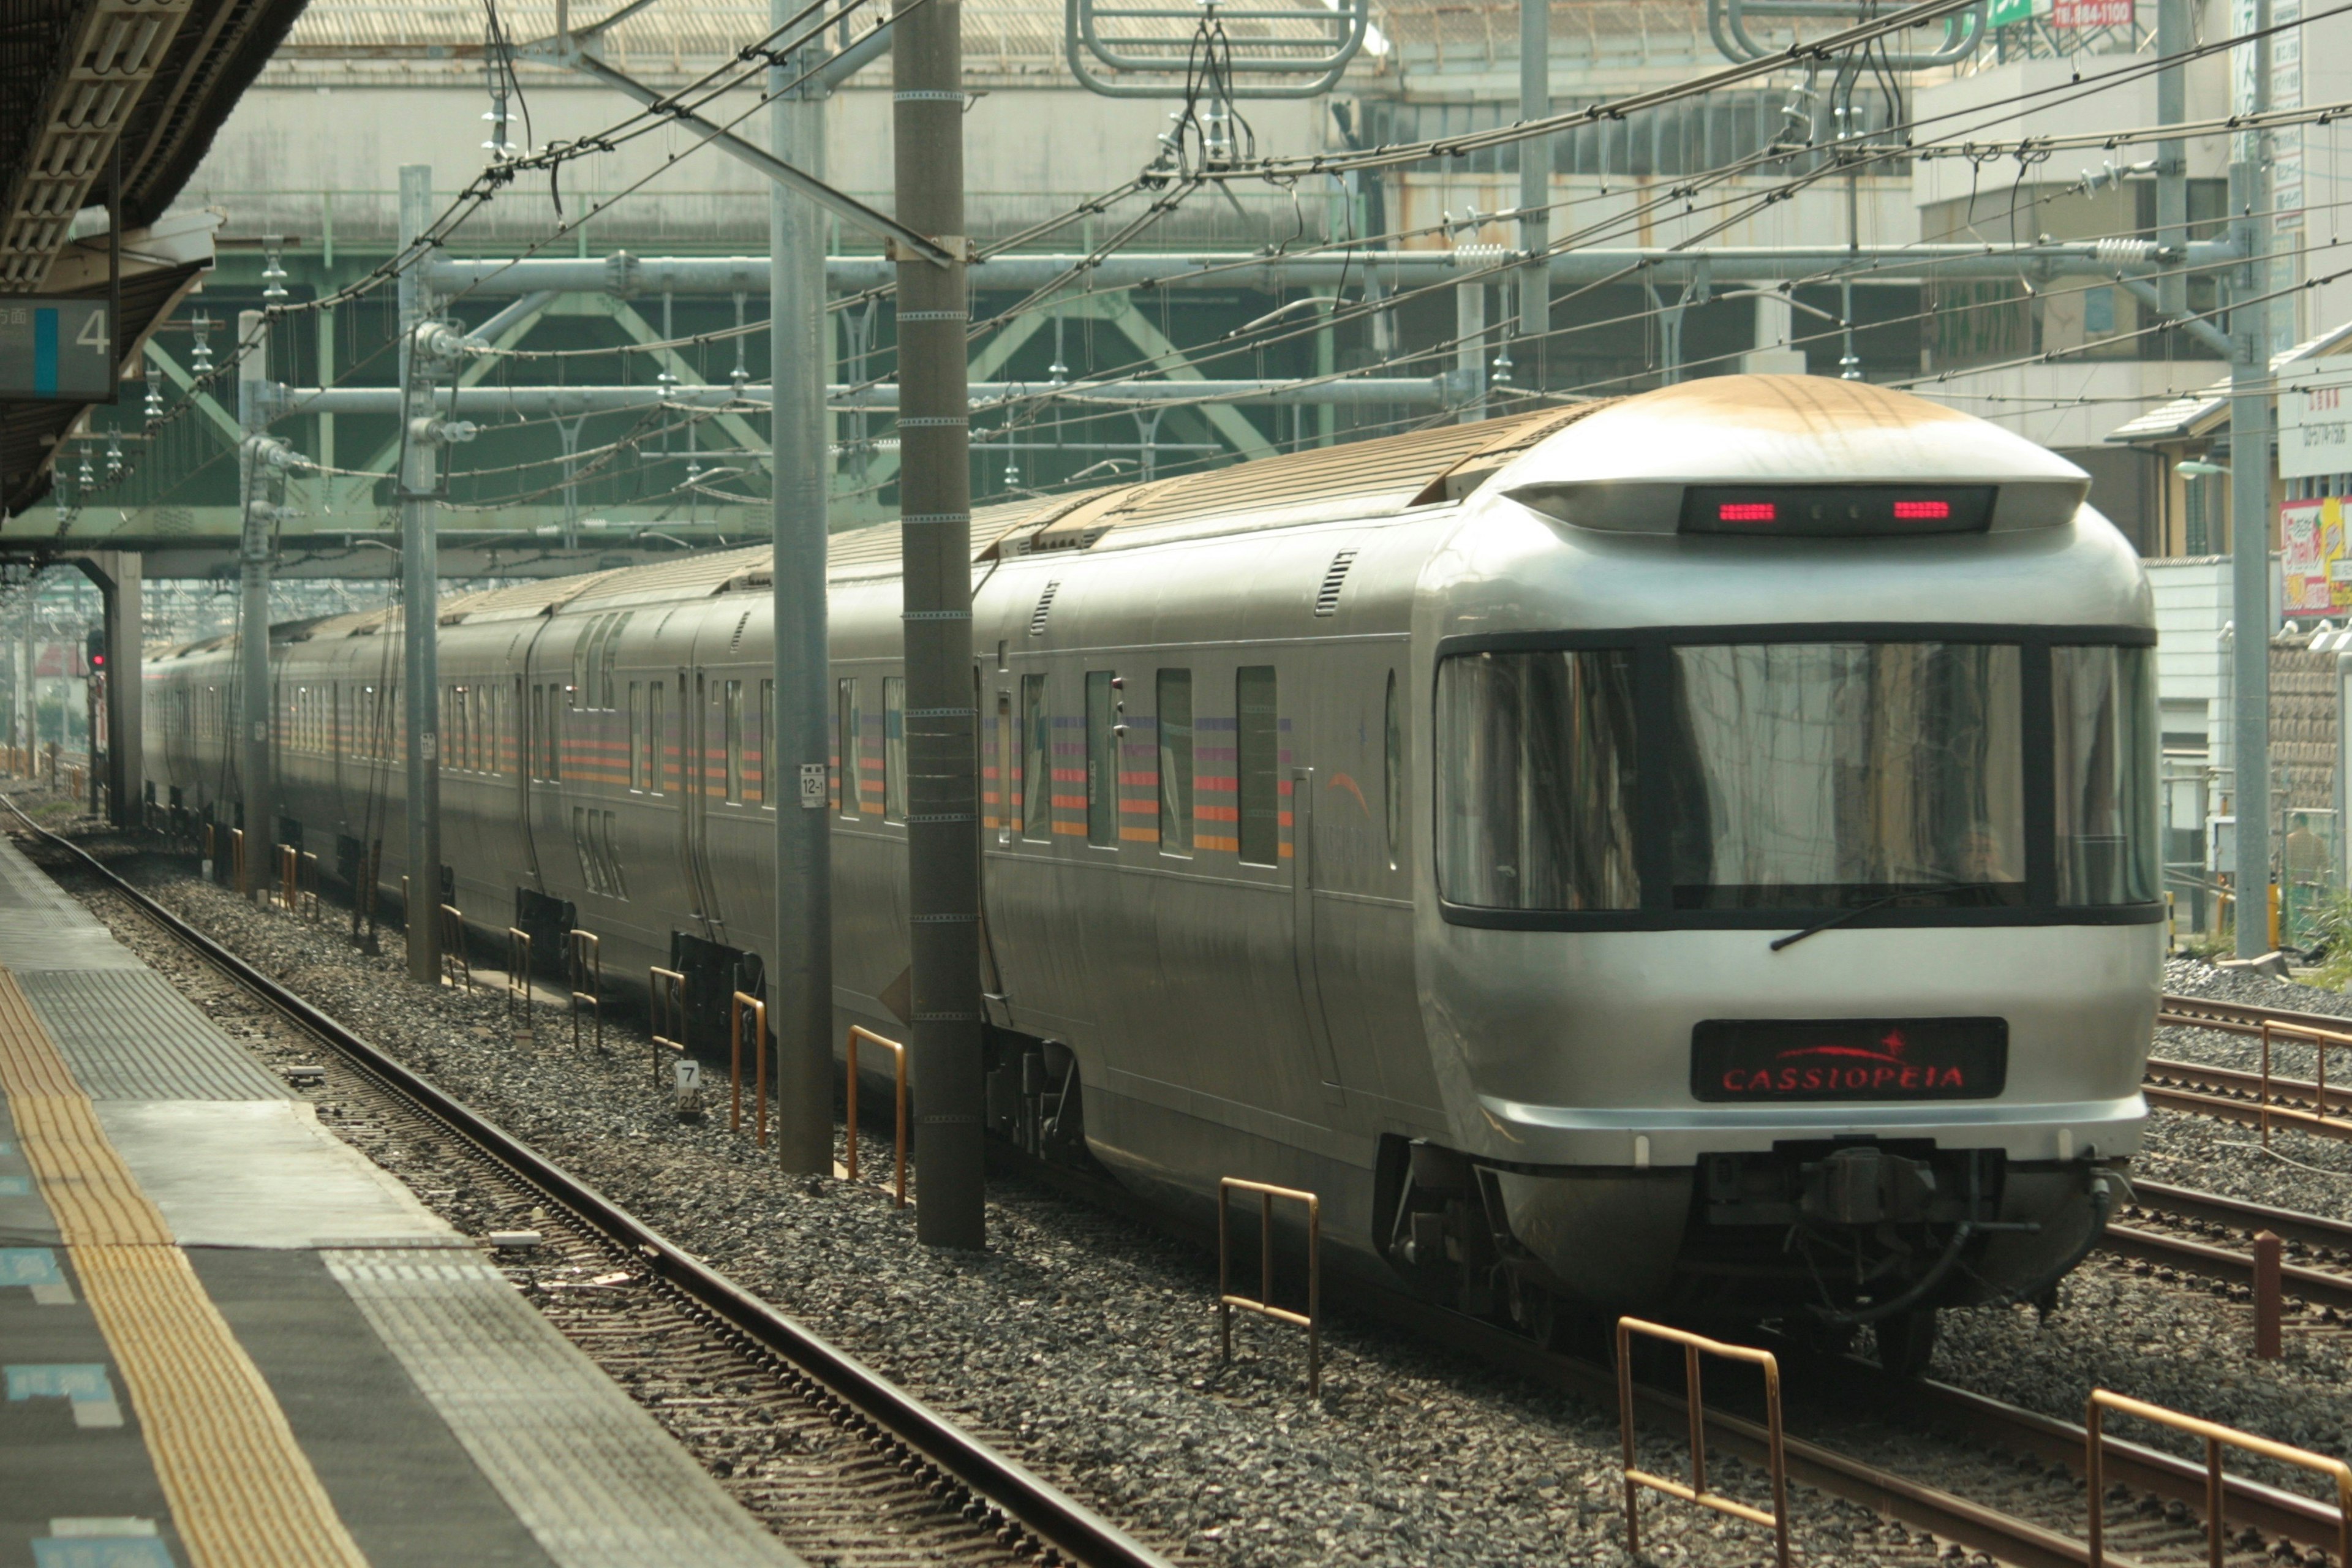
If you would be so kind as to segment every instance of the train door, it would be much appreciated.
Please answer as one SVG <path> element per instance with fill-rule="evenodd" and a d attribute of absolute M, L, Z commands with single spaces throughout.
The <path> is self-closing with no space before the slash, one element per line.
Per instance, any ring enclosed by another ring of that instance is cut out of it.
<path fill-rule="evenodd" d="M 1293 964 L 1302 1008 L 1321 1075 L 1326 1103 L 1335 1107 L 1344 1103 L 1343 1081 L 1323 997 L 1323 969 L 1317 903 L 1316 846 L 1317 768 L 1293 765 L 1286 770 L 1292 825 L 1292 893 Z M 1294 731 L 1303 737 L 1308 731 L 1302 714 L 1293 716 Z"/>

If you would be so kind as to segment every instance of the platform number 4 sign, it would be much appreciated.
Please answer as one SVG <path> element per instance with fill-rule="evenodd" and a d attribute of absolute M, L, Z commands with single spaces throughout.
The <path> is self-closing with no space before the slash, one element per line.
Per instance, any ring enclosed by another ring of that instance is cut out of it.
<path fill-rule="evenodd" d="M 801 763 L 798 774 L 800 805 L 804 809 L 821 809 L 826 805 L 827 788 L 827 765 L 822 763 Z"/>
<path fill-rule="evenodd" d="M 0 299 L 0 398 L 97 403 L 111 401 L 117 392 L 108 305 L 103 300 L 12 298 Z"/>

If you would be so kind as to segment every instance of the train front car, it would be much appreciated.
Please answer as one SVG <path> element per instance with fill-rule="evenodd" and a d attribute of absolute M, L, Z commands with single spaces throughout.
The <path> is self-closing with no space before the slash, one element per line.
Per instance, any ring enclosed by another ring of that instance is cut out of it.
<path fill-rule="evenodd" d="M 1666 1308 L 1695 1318 L 1784 1318 L 1834 1332 L 1869 1321 L 1891 1363 L 1921 1360 L 1939 1306 L 2037 1298 L 2088 1251 L 2116 1202 L 2147 1115 L 2139 1088 L 2161 980 L 2153 620 L 2147 584 L 2128 542 L 2088 505 L 2083 471 L 2000 427 L 1895 391 L 1820 378 L 1727 376 L 1615 403 L 1549 438 L 1494 477 L 1423 574 L 1413 615 L 1419 677 L 1434 701 L 1421 768 L 1435 784 L 1416 920 L 1426 1023 L 1462 1147 L 1419 1144 L 1391 1179 L 1390 1258 L 1435 1290 L 1535 1286 L 1600 1310 Z"/>

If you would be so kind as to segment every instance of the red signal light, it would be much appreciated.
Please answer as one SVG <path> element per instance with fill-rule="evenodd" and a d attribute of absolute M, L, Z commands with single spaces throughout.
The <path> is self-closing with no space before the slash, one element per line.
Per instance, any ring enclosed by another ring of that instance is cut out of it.
<path fill-rule="evenodd" d="M 1769 522 L 1777 520 L 1777 508 L 1774 502 L 1727 502 L 1719 504 L 1717 510 L 1718 521 L 1724 522 Z"/>
<path fill-rule="evenodd" d="M 1894 516 L 1898 521 L 1948 521 L 1951 516 L 1952 508 L 1949 501 L 1938 500 L 1897 500 L 1893 504 Z"/>

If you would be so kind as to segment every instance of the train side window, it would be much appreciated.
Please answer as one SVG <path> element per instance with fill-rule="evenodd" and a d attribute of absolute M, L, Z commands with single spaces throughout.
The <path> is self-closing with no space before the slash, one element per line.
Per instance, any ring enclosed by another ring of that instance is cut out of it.
<path fill-rule="evenodd" d="M 617 856 L 616 812 L 604 810 L 602 816 L 602 841 L 613 897 L 625 900 L 628 898 L 625 873 Z"/>
<path fill-rule="evenodd" d="M 1033 839 L 1051 839 L 1051 736 L 1046 698 L 1046 675 L 1024 675 L 1022 683 L 1022 710 L 1024 754 L 1022 779 L 1024 837 Z"/>
<path fill-rule="evenodd" d="M 1156 726 L 1158 737 L 1159 808 L 1160 847 L 1163 854 L 1189 858 L 1192 852 L 1194 769 L 1192 673 L 1191 669 L 1160 669 L 1156 683 Z"/>
<path fill-rule="evenodd" d="M 592 892 L 603 892 L 600 871 L 592 852 L 584 820 L 587 815 L 585 808 L 576 805 L 572 808 L 572 833 L 583 880 Z"/>
<path fill-rule="evenodd" d="M 907 815 L 907 765 L 905 722 L 905 679 L 901 677 L 885 677 L 883 688 L 885 819 L 891 822 L 903 822 Z"/>
<path fill-rule="evenodd" d="M 596 705 L 608 710 L 615 708 L 617 689 L 615 678 L 621 637 L 635 612 L 623 612 L 614 621 L 603 646 L 599 680 L 600 700 Z"/>
<path fill-rule="evenodd" d="M 551 689 L 547 729 L 548 760 L 547 778 L 560 783 L 563 775 L 563 711 L 569 700 L 569 692 L 557 689 Z"/>
<path fill-rule="evenodd" d="M 1239 858 L 1245 863 L 1272 866 L 1278 863 L 1280 853 L 1279 733 L 1276 681 L 1275 667 L 1242 667 L 1236 676 L 1238 839 Z"/>
<path fill-rule="evenodd" d="M 632 681 L 628 689 L 628 785 L 632 791 L 642 791 L 645 787 L 646 771 L 643 756 L 645 721 L 645 701 L 643 683 Z"/>
<path fill-rule="evenodd" d="M 646 755 L 648 785 L 651 792 L 659 795 L 667 788 L 667 762 L 664 732 L 665 682 L 656 679 L 647 685 Z"/>
<path fill-rule="evenodd" d="M 1404 777 L 1402 729 L 1397 674 L 1391 670 L 1387 679 L 1385 706 L 1383 791 L 1389 868 L 1397 869 L 1401 862 L 1401 839 L 1404 811 L 1402 792 Z"/>
<path fill-rule="evenodd" d="M 545 721 L 544 711 L 546 687 L 542 684 L 533 684 L 530 693 L 529 727 L 526 770 L 528 776 L 534 779 L 543 777 L 543 738 Z"/>
<path fill-rule="evenodd" d="M 1114 671 L 1094 670 L 1086 673 L 1086 756 L 1085 790 L 1087 840 L 1091 847 L 1116 847 L 1118 840 L 1118 789 L 1117 737 L 1114 729 Z"/>
<path fill-rule="evenodd" d="M 995 714 L 997 751 L 992 788 L 989 792 L 988 826 L 997 830 L 999 845 L 1011 843 L 1016 810 L 1014 783 L 1017 776 L 1017 733 L 1013 721 L 1013 692 L 1008 689 L 997 691 Z"/>
<path fill-rule="evenodd" d="M 836 724 L 838 736 L 839 778 L 837 810 L 842 816 L 855 819 L 859 814 L 862 791 L 862 739 L 856 678 L 849 678 L 837 680 Z"/>
<path fill-rule="evenodd" d="M 776 804 L 771 789 L 770 737 L 774 729 L 774 684 L 772 679 L 762 679 L 760 684 L 759 706 L 752 719 L 753 728 L 750 764 L 753 773 L 752 793 L 763 807 L 773 809 Z"/>
<path fill-rule="evenodd" d="M 725 681 L 723 717 L 725 749 L 725 799 L 729 804 L 740 805 L 743 799 L 743 721 L 742 681 L 731 679 Z"/>

